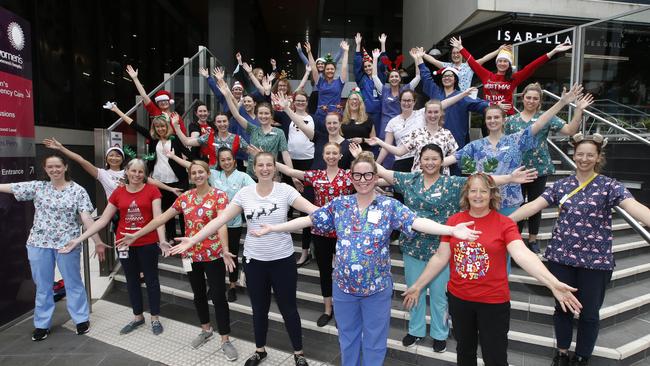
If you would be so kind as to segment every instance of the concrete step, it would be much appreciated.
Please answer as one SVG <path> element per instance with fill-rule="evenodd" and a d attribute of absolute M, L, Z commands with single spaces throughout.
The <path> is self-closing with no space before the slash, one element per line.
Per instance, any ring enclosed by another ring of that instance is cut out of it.
<path fill-rule="evenodd" d="M 650 313 L 646 311 L 628 319 L 601 330 L 598 342 L 592 358 L 591 365 L 623 365 L 626 358 L 644 356 L 650 346 L 650 335 L 648 329 L 650 322 Z M 550 362 L 555 344 L 552 325 L 542 324 L 524 320 L 511 319 L 509 336 L 509 362 L 514 365 L 523 365 L 525 357 L 536 357 Z M 391 350 L 390 355 L 396 358 L 406 360 L 419 357 L 423 360 L 451 362 L 455 361 L 455 343 L 452 338 L 448 342 L 448 351 L 440 354 L 432 352 L 430 344 L 426 342 L 418 346 L 406 349 L 401 344 L 401 338 L 407 333 L 407 323 L 393 316 L 388 342 L 388 346 Z M 161 288 L 165 301 L 181 304 L 193 312 L 192 293 L 188 281 L 179 278 L 161 277 Z M 320 332 L 326 335 L 337 335 L 337 330 L 333 323 L 322 328 L 316 327 L 316 320 L 322 311 L 318 303 L 301 300 L 299 306 L 303 328 Z M 246 291 L 241 289 L 236 303 L 230 303 L 230 309 L 239 313 L 251 315 L 252 311 Z M 284 322 L 274 302 L 268 318 L 274 322 Z M 114 277 L 118 284 L 113 291 L 125 291 L 125 278 L 119 274 Z"/>

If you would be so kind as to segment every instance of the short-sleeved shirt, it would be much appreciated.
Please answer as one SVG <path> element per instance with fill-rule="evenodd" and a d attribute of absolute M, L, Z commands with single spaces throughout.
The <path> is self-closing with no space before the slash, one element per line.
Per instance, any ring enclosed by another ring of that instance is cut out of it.
<path fill-rule="evenodd" d="M 265 152 L 268 152 L 276 156 L 280 152 L 288 150 L 286 137 L 284 133 L 281 129 L 274 127 L 267 133 L 263 132 L 262 128 L 251 123 L 247 124 L 246 132 L 250 134 L 250 143 Z M 253 164 L 254 155 L 249 155 L 248 160 L 247 173 L 252 177 L 254 177 Z"/>
<path fill-rule="evenodd" d="M 299 160 L 308 160 L 314 158 L 314 144 L 296 124 L 292 121 L 289 125 L 288 134 L 288 151 L 292 159 Z M 313 129 L 316 128 L 312 117 L 308 114 L 304 116 L 299 116 L 302 118 L 306 125 Z"/>
<path fill-rule="evenodd" d="M 408 235 L 413 235 L 412 224 L 416 217 L 412 211 L 398 201 L 391 198 L 379 195 L 364 211 L 359 212 L 356 194 L 336 198 L 314 212 L 311 216 L 314 227 L 323 232 L 336 230 L 337 240 L 335 262 L 333 273 L 333 283 L 343 292 L 357 296 L 368 296 L 391 287 L 392 281 L 390 270 L 391 266 L 389 245 L 391 230 L 399 230 Z"/>
<path fill-rule="evenodd" d="M 257 238 L 249 233 L 254 230 L 260 230 L 262 224 L 274 225 L 286 222 L 289 207 L 301 195 L 296 189 L 284 183 L 275 182 L 271 193 L 263 198 L 256 192 L 256 185 L 245 186 L 234 196 L 232 203 L 242 208 L 247 224 L 247 233 L 244 248 L 244 257 L 262 261 L 271 261 L 286 258 L 293 255 L 294 249 L 291 234 L 287 232 L 273 232 Z"/>
<path fill-rule="evenodd" d="M 386 126 L 385 131 L 387 133 L 389 132 L 393 134 L 395 146 L 399 147 L 402 146 L 404 138 L 410 135 L 414 131 L 423 127 L 424 127 L 424 120 L 423 115 L 424 109 L 420 109 L 418 110 L 414 110 L 408 118 L 404 119 L 402 115 L 400 114 L 391 119 Z M 415 151 L 412 150 L 403 155 L 395 158 L 395 161 L 410 158 L 415 156 Z"/>
<path fill-rule="evenodd" d="M 458 148 L 458 145 L 453 135 L 448 129 L 441 128 L 433 134 L 427 127 L 422 127 L 410 132 L 412 133 L 403 138 L 402 142 L 410 151 L 414 152 L 414 160 L 412 168 L 412 171 L 420 170 L 420 154 L 422 147 L 428 144 L 437 144 L 442 150 L 443 154 L 443 158 L 454 154 Z M 440 171 L 445 175 L 449 175 L 449 167 L 445 167 Z"/>
<path fill-rule="evenodd" d="M 161 198 L 161 194 L 157 187 L 150 184 L 144 184 L 143 188 L 137 192 L 129 192 L 125 186 L 118 187 L 109 198 L 109 202 L 118 208 L 119 212 L 119 216 L 118 227 L 116 233 L 116 240 L 122 239 L 124 233 L 135 233 L 149 223 L 153 218 L 153 201 Z M 130 246 L 140 246 L 157 243 L 159 239 L 156 229 L 138 239 Z"/>
<path fill-rule="evenodd" d="M 322 74 L 316 85 L 318 89 L 318 103 L 316 111 L 316 117 L 317 121 L 324 121 L 327 112 L 333 111 L 338 112 L 340 111 L 341 95 L 345 84 L 340 77 L 327 82 Z"/>
<path fill-rule="evenodd" d="M 98 168 L 97 179 L 104 189 L 107 199 L 111 195 L 116 188 L 124 181 L 125 177 L 125 173 L 123 169 L 118 171 L 107 169 Z"/>
<path fill-rule="evenodd" d="M 206 224 L 217 217 L 218 213 L 226 208 L 228 201 L 227 193 L 211 187 L 206 195 L 199 197 L 195 189 L 190 190 L 185 192 L 178 197 L 172 206 L 177 212 L 184 215 L 185 229 L 185 233 L 188 237 L 196 235 Z M 191 258 L 192 262 L 206 262 L 216 260 L 222 257 L 221 253 L 223 248 L 221 239 L 216 232 L 183 253 L 183 258 Z"/>
<path fill-rule="evenodd" d="M 61 190 L 56 190 L 50 181 L 29 181 L 28 182 L 12 183 L 11 189 L 17 201 L 33 201 L 35 210 L 33 224 L 26 245 L 35 247 L 55 249 L 63 248 L 69 241 L 79 236 L 81 222 L 78 218 L 78 214 L 85 212 L 89 213 L 93 211 L 93 207 L 89 197 L 84 188 L 74 182 L 70 182 Z"/>
<path fill-rule="evenodd" d="M 527 150 L 535 146 L 535 140 L 530 127 L 515 134 L 503 135 L 494 148 L 487 137 L 477 140 L 471 142 L 455 153 L 455 156 L 464 174 L 471 174 L 477 172 L 481 172 L 498 175 L 505 175 L 509 174 L 517 168 L 522 165 L 522 152 Z M 523 199 L 520 184 L 505 184 L 500 187 L 500 191 L 502 199 L 502 207 L 517 207 L 523 203 Z"/>
<path fill-rule="evenodd" d="M 460 90 L 465 90 L 472 86 L 471 84 L 474 73 L 469 64 L 465 62 L 461 63 L 460 67 L 450 62 L 442 62 L 443 68 L 452 67 L 458 71 L 459 86 Z"/>
<path fill-rule="evenodd" d="M 315 205 L 321 207 L 325 205 L 335 198 L 340 196 L 354 194 L 354 188 L 351 180 L 349 170 L 339 169 L 333 180 L 330 181 L 326 170 L 309 170 L 304 172 L 304 186 L 313 186 L 315 197 Z M 312 227 L 312 233 L 322 236 L 329 237 L 336 237 L 336 232 L 320 232 L 316 227 Z"/>
<path fill-rule="evenodd" d="M 553 174 L 555 170 L 549 151 L 547 140 L 548 136 L 551 131 L 556 132 L 560 131 L 565 124 L 563 120 L 554 115 L 549 122 L 535 135 L 535 144 L 534 148 L 523 152 L 522 159 L 522 164 L 528 168 L 535 168 L 539 176 L 543 176 Z M 522 118 L 520 113 L 509 117 L 506 121 L 504 128 L 505 134 L 512 134 L 523 130 L 535 123 L 542 114 L 542 112 L 538 112 L 527 122 Z"/>
<path fill-rule="evenodd" d="M 211 169 L 209 180 L 210 185 L 226 193 L 229 201 L 232 201 L 236 193 L 245 186 L 254 185 L 255 181 L 247 174 L 235 169 L 228 177 L 224 171 Z M 237 215 L 233 219 L 228 222 L 227 226 L 230 228 L 241 227 L 242 223 L 241 215 Z"/>
<path fill-rule="evenodd" d="M 504 303 L 510 301 L 507 268 L 507 245 L 515 240 L 521 240 L 517 225 L 509 218 L 493 210 L 485 216 L 478 218 L 471 216 L 467 210 L 454 215 L 448 220 L 447 225 L 454 226 L 460 223 L 473 221 L 474 225 L 471 228 L 482 232 L 478 239 L 470 242 L 449 236 L 442 236 L 440 241 L 449 243 L 451 251 L 450 266 L 450 279 L 448 285 L 448 291 L 455 296 L 466 301 L 485 303 Z"/>
<path fill-rule="evenodd" d="M 562 264 L 577 267 L 601 270 L 613 270 L 615 263 L 612 251 L 612 208 L 619 205 L 623 200 L 634 197 L 619 181 L 599 174 L 592 182 L 563 203 L 553 229 L 552 237 L 545 251 L 545 256 L 548 260 Z M 550 205 L 558 206 L 561 200 L 580 185 L 575 176 L 570 176 L 557 181 L 541 195 Z"/>
<path fill-rule="evenodd" d="M 400 172 L 394 172 L 394 185 L 395 191 L 403 195 L 405 205 L 415 212 L 417 216 L 427 218 L 442 224 L 446 223 L 450 216 L 460 211 L 460 195 L 467 178 L 455 176 L 440 176 L 429 188 L 425 190 L 423 173 L 419 171 L 410 173 Z M 439 236 L 421 233 L 417 233 L 411 237 L 401 234 L 400 239 L 400 246 L 402 253 L 423 261 L 428 261 L 437 251 L 440 242 Z"/>

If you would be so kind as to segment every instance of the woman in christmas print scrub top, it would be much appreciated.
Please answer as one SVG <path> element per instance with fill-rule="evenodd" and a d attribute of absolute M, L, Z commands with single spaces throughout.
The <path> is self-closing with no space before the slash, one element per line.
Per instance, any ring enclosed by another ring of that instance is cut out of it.
<path fill-rule="evenodd" d="M 390 271 L 389 241 L 392 230 L 399 230 L 412 237 L 416 231 L 439 235 L 444 234 L 470 240 L 477 238 L 477 232 L 468 228 L 471 222 L 450 226 L 441 225 L 431 220 L 417 217 L 409 208 L 392 198 L 375 194 L 378 177 L 374 158 L 371 152 L 361 152 L 351 166 L 351 175 L 356 194 L 336 198 L 307 217 L 299 218 L 283 224 L 266 226 L 256 234 L 261 235 L 270 232 L 291 231 L 311 225 L 320 231 L 337 231 L 337 241 L 333 280 L 333 301 L 337 319 L 342 365 L 349 366 L 360 364 L 370 366 L 382 365 L 385 355 L 390 318 L 392 290 L 393 286 Z"/>

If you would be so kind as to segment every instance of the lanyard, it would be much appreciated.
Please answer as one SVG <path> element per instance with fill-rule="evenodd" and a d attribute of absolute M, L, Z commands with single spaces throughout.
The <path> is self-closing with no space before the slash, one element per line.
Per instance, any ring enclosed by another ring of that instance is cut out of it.
<path fill-rule="evenodd" d="M 558 207 L 558 212 L 561 211 L 562 206 L 566 200 L 570 198 L 576 194 L 583 189 L 597 177 L 598 175 L 596 172 L 595 174 L 576 188 L 568 194 L 563 197 L 560 201 Z"/>

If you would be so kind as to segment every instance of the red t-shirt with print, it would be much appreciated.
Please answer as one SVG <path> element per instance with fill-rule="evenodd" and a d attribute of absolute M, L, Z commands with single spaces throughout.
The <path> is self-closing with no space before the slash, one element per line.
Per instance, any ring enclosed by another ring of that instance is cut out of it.
<path fill-rule="evenodd" d="M 109 202 L 118 208 L 120 214 L 116 236 L 117 240 L 121 239 L 124 233 L 134 233 L 149 223 L 153 218 L 152 202 L 156 199 L 161 199 L 161 194 L 157 187 L 150 184 L 145 184 L 140 191 L 132 193 L 127 190 L 125 186 L 117 187 L 109 199 Z M 158 242 L 159 238 L 156 229 L 138 239 L 130 246 L 141 246 Z"/>
<path fill-rule="evenodd" d="M 507 244 L 515 240 L 521 240 L 517 225 L 509 218 L 493 210 L 488 215 L 478 218 L 470 216 L 468 211 L 463 211 L 452 216 L 447 220 L 447 225 L 454 226 L 460 223 L 472 221 L 476 223 L 471 228 L 482 232 L 477 240 L 472 242 L 465 241 L 449 236 L 441 236 L 441 242 L 449 242 L 451 251 L 450 270 L 450 280 L 448 284 L 448 291 L 455 296 L 463 300 L 484 303 L 504 303 L 510 300 L 506 262 L 507 258 Z"/>
<path fill-rule="evenodd" d="M 177 198 L 172 207 L 178 212 L 184 214 L 185 226 L 185 233 L 188 237 L 193 236 L 197 233 L 208 223 L 217 217 L 217 212 L 225 209 L 228 203 L 228 198 L 226 193 L 215 188 L 211 188 L 202 198 L 198 196 L 195 189 L 190 190 L 185 192 Z M 182 254 L 184 258 L 192 258 L 192 262 L 203 262 L 212 261 L 221 258 L 222 247 L 222 243 L 217 233 L 215 233 Z"/>

